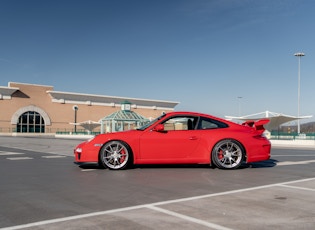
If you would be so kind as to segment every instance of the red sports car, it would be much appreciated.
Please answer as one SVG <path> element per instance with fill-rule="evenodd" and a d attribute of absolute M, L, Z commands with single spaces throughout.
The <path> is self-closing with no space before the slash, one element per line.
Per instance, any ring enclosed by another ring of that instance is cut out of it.
<path fill-rule="evenodd" d="M 133 164 L 209 164 L 224 169 L 237 169 L 243 162 L 247 163 L 268 160 L 270 157 L 271 144 L 263 135 L 264 129 L 263 125 L 269 122 L 269 120 L 249 121 L 241 125 L 209 115 L 192 112 L 171 112 L 162 115 L 146 125 L 138 129 L 126 131 L 109 133 L 97 135 L 92 139 L 79 144 L 74 151 L 75 159 L 75 163 L 98 163 L 107 168 L 116 170 L 125 168 Z"/>

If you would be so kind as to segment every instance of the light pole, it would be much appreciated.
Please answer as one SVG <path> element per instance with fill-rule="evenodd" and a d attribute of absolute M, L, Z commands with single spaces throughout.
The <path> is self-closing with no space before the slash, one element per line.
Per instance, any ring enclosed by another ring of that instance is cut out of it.
<path fill-rule="evenodd" d="M 238 98 L 238 114 L 239 112 L 238 116 L 242 115 L 241 114 L 241 101 L 242 97 L 240 96 L 236 97 Z"/>
<path fill-rule="evenodd" d="M 300 119 L 299 121 L 300 113 L 300 71 L 301 57 L 305 56 L 305 54 L 301 52 L 297 52 L 299 53 L 295 53 L 294 56 L 298 57 L 298 114 L 297 127 L 297 131 L 299 135 L 300 133 Z"/>
<path fill-rule="evenodd" d="M 74 131 L 76 134 L 76 127 L 77 129 L 76 125 L 77 121 L 77 116 L 78 106 L 76 105 L 73 106 L 74 114 Z"/>

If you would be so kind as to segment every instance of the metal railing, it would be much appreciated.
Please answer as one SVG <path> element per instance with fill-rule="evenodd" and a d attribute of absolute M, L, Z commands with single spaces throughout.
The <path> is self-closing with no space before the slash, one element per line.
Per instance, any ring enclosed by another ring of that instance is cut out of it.
<path fill-rule="evenodd" d="M 301 134 L 296 133 L 292 133 L 278 132 L 275 131 L 271 132 L 271 138 L 269 139 L 276 140 L 315 140 L 315 133 L 299 133 Z"/>
<path fill-rule="evenodd" d="M 74 129 L 58 129 L 46 128 L 44 133 L 41 133 L 44 134 L 56 134 L 75 135 L 95 135 L 100 134 L 100 131 L 96 131 L 90 132 L 84 129 L 78 129 L 77 128 L 76 133 Z M 6 128 L 0 127 L 0 133 L 10 133 L 33 134 L 41 134 L 40 132 L 17 132 L 17 129 L 15 128 Z"/>

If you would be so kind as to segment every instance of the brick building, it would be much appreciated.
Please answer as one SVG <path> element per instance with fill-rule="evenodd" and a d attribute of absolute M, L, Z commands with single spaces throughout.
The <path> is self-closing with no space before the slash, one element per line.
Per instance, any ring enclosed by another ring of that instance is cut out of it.
<path fill-rule="evenodd" d="M 21 83 L 9 82 L 8 87 L 0 86 L 0 133 L 36 133 L 43 134 L 60 132 L 65 131 L 72 131 L 83 122 L 92 122 L 97 124 L 101 119 L 122 109 L 124 103 L 130 103 L 128 107 L 131 111 L 149 119 L 155 118 L 164 112 L 168 112 L 173 111 L 178 102 L 144 99 L 120 97 L 111 96 L 54 91 L 53 86 L 38 85 Z M 96 126 L 94 131 L 99 132 L 102 128 Z"/>

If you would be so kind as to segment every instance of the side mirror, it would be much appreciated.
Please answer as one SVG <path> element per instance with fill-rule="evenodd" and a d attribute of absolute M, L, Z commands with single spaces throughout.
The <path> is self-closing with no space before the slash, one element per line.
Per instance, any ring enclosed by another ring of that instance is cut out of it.
<path fill-rule="evenodd" d="M 163 124 L 160 124 L 156 125 L 153 129 L 153 131 L 160 132 L 164 132 L 164 125 Z"/>

